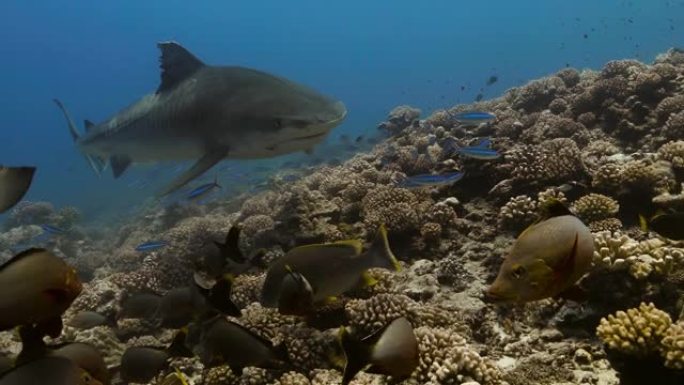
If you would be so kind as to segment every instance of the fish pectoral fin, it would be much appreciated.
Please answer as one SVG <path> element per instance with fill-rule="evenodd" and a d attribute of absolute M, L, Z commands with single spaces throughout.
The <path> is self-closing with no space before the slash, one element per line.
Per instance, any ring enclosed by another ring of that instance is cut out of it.
<path fill-rule="evenodd" d="M 557 299 L 558 298 L 569 300 L 576 302 L 584 302 L 588 300 L 588 292 L 577 285 L 573 285 L 563 291 L 557 295 Z"/>
<path fill-rule="evenodd" d="M 160 59 L 161 77 L 161 83 L 156 93 L 161 93 L 174 88 L 181 82 L 189 77 L 198 70 L 206 65 L 178 43 L 171 41 L 157 43 L 161 53 Z"/>
<path fill-rule="evenodd" d="M 123 155 L 114 155 L 110 157 L 110 162 L 114 178 L 119 178 L 126 170 L 132 163 L 132 159 L 130 157 Z"/>
<path fill-rule="evenodd" d="M 371 276 L 369 272 L 367 271 L 366 271 L 362 273 L 362 280 L 364 285 L 368 287 L 372 287 L 378 283 L 378 280 Z"/>
<path fill-rule="evenodd" d="M 177 190 L 183 186 L 201 175 L 215 165 L 221 161 L 228 155 L 228 148 L 219 148 L 208 152 L 201 158 L 190 168 L 173 181 L 173 182 L 157 195 L 157 197 L 162 197 L 171 193 Z"/>

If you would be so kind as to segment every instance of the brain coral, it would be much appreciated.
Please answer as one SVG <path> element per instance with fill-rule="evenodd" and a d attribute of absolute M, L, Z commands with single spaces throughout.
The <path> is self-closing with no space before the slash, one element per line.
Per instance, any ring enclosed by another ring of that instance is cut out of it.
<path fill-rule="evenodd" d="M 627 354 L 641 356 L 646 356 L 659 351 L 661 341 L 672 322 L 668 314 L 656 308 L 654 304 L 641 303 L 639 307 L 611 314 L 606 318 L 602 318 L 596 331 L 597 335 L 608 348 Z"/>
<path fill-rule="evenodd" d="M 368 192 L 368 193 L 362 201 L 362 216 L 368 231 L 374 232 L 380 224 L 385 224 L 390 231 L 402 232 L 415 229 L 418 225 L 419 217 L 416 209 L 419 202 L 416 196 L 410 191 L 405 189 L 386 186 L 380 186 Z"/>

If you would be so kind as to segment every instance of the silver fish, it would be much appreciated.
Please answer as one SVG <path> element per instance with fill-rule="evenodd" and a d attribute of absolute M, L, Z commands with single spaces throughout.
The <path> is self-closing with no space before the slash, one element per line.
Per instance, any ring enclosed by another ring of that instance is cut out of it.
<path fill-rule="evenodd" d="M 173 181 L 160 195 L 171 193 L 197 177 L 224 159 L 245 159 L 268 158 L 288 153 L 310 150 L 324 139 L 330 131 L 344 120 L 347 110 L 342 103 L 297 83 L 253 69 L 233 66 L 208 66 L 176 42 L 163 42 L 158 44 L 161 51 L 161 84 L 154 94 L 148 95 L 100 124 L 85 122 L 86 133 L 82 137 L 60 101 L 55 100 L 67 119 L 72 136 L 78 148 L 86 157 L 95 171 L 101 173 L 109 161 L 115 178 L 119 177 L 134 162 L 149 162 L 196 159 L 196 163 Z"/>

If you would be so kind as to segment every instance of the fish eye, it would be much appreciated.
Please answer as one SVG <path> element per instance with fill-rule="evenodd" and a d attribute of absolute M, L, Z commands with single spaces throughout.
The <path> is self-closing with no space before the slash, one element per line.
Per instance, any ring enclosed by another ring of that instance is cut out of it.
<path fill-rule="evenodd" d="M 512 277 L 516 279 L 521 279 L 524 275 L 526 272 L 525 268 L 523 266 L 519 265 L 515 266 L 514 266 L 511 273 Z"/>

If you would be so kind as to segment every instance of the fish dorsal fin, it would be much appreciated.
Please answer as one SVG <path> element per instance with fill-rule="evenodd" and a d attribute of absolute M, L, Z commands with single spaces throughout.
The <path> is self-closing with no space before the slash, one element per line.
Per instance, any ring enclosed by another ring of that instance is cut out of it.
<path fill-rule="evenodd" d="M 84 120 L 84 124 L 85 132 L 90 132 L 95 125 L 94 123 L 89 120 L 85 119 L 87 120 Z"/>
<path fill-rule="evenodd" d="M 334 242 L 332 243 L 334 244 L 348 246 L 354 248 L 355 254 L 358 255 L 362 252 L 363 247 L 363 243 L 361 240 L 355 239 L 351 239 L 353 240 L 342 240 Z"/>
<path fill-rule="evenodd" d="M 161 51 L 160 61 L 161 75 L 161 83 L 156 93 L 161 93 L 172 89 L 184 80 L 206 65 L 178 43 L 171 41 L 158 43 L 158 46 Z"/>
<path fill-rule="evenodd" d="M 551 199 L 546 203 L 540 205 L 541 213 L 540 217 L 538 222 L 554 217 L 570 215 L 571 217 L 576 215 L 564 204 L 560 201 L 556 199 Z"/>
<path fill-rule="evenodd" d="M 242 325 L 236 322 L 230 321 L 223 319 L 226 322 L 240 329 L 250 336 L 264 345 L 273 348 L 274 346 L 272 342 L 268 339 L 256 333 Z"/>
<path fill-rule="evenodd" d="M 24 258 L 39 252 L 45 252 L 46 250 L 47 249 L 39 248 L 32 248 L 25 250 L 16 255 L 9 260 L 5 262 L 1 267 L 0 265 L 0 271 L 13 263 L 14 263 Z"/>

